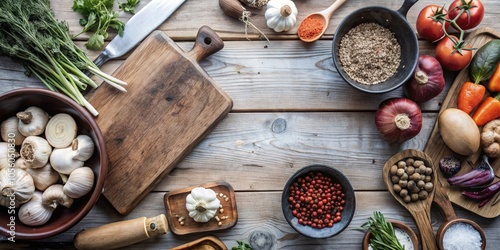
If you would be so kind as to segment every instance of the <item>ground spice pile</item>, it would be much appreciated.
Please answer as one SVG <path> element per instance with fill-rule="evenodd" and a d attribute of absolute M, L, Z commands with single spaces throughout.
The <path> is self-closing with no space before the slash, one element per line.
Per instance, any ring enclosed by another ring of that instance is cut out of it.
<path fill-rule="evenodd" d="M 389 30 L 376 23 L 363 23 L 355 27 L 345 34 L 341 40 L 339 50 L 339 56 L 341 64 L 345 72 L 354 80 L 360 83 L 370 85 L 377 84 L 385 81 L 396 73 L 401 61 L 401 48 L 394 34 Z"/>
<path fill-rule="evenodd" d="M 306 17 L 302 22 L 298 29 L 298 36 L 304 39 L 308 40 L 312 39 L 316 37 L 320 34 L 324 27 L 323 23 L 317 19 L 310 17 Z"/>

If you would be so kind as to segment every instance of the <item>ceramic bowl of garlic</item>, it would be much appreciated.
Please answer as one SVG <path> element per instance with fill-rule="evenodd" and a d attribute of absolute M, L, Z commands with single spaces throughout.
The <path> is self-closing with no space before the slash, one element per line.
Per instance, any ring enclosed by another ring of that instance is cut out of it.
<path fill-rule="evenodd" d="M 71 228 L 87 215 L 101 195 L 107 171 L 108 160 L 103 136 L 93 117 L 88 111 L 66 96 L 46 89 L 38 88 L 24 88 L 10 91 L 0 95 L 0 118 L 1 128 L 0 153 L 0 233 L 10 240 L 26 239 L 30 240 L 47 238 L 63 232 Z"/>

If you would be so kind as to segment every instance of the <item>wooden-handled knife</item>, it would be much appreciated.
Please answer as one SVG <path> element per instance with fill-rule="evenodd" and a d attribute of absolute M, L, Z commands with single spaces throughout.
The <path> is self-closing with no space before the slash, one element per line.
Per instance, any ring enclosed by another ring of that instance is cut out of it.
<path fill-rule="evenodd" d="M 168 226 L 166 218 L 164 214 L 157 215 L 159 216 L 148 218 L 144 217 L 123 221 L 108 224 L 93 228 L 83 230 L 75 235 L 74 240 L 74 246 L 78 249 L 82 250 L 87 249 L 113 249 L 123 247 L 129 245 L 154 237 L 167 233 L 168 229 Z"/>

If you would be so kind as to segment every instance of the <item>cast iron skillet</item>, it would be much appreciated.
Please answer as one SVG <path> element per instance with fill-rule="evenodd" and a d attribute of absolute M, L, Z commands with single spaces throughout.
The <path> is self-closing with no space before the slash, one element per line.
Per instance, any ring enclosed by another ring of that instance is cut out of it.
<path fill-rule="evenodd" d="M 416 67 L 419 54 L 419 49 L 416 35 L 406 18 L 407 11 L 419 0 L 405 0 L 401 8 L 396 11 L 384 7 L 378 6 L 365 7 L 355 11 L 347 16 L 343 20 L 339 25 L 334 35 L 332 52 L 334 64 L 342 78 L 353 87 L 359 90 L 369 93 L 385 93 L 393 90 L 399 87 L 407 81 L 411 76 Z M 341 38 L 350 30 L 361 23 L 374 22 L 388 29 L 394 33 L 401 47 L 401 62 L 397 71 L 393 76 L 386 81 L 378 84 L 370 85 L 362 84 L 352 80 L 342 68 L 338 54 Z"/>

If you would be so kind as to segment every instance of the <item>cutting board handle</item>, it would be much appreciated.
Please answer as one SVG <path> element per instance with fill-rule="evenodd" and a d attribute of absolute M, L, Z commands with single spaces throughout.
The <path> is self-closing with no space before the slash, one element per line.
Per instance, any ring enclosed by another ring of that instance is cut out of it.
<path fill-rule="evenodd" d="M 210 55 L 220 50 L 225 46 L 221 38 L 217 34 L 217 33 L 208 26 L 204 25 L 199 30 L 193 47 L 187 54 L 188 57 L 195 60 L 199 62 Z"/>

